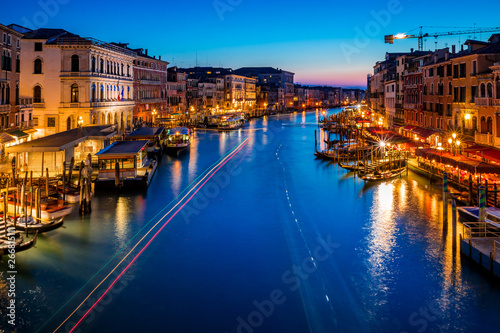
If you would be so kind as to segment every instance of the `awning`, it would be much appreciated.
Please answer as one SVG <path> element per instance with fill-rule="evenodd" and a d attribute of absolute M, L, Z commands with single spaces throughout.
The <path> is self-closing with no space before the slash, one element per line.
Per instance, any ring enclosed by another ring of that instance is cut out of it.
<path fill-rule="evenodd" d="M 409 131 L 410 131 L 414 128 L 416 127 L 411 125 L 407 125 L 402 129 Z"/>
<path fill-rule="evenodd" d="M 10 135 L 4 132 L 0 133 L 0 144 L 5 144 L 10 142 L 15 141 L 15 138 L 14 138 Z"/>
<path fill-rule="evenodd" d="M 493 148 L 488 146 L 477 144 L 475 144 L 471 146 L 464 149 L 465 152 L 471 152 L 473 153 L 477 151 L 483 151 Z"/>
<path fill-rule="evenodd" d="M 8 131 L 7 133 L 13 137 L 17 137 L 18 139 L 20 138 L 24 138 L 29 136 L 30 135 L 22 131 L 18 130 L 14 130 L 12 131 Z"/>
<path fill-rule="evenodd" d="M 481 157 L 485 159 L 491 160 L 500 163 L 500 150 L 487 146 L 477 144 L 470 147 L 464 149 L 464 151 L 474 154 Z"/>
<path fill-rule="evenodd" d="M 488 163 L 483 162 L 473 159 L 467 158 L 462 155 L 452 155 L 439 150 L 431 149 L 415 149 L 415 155 L 444 164 L 461 169 L 470 173 L 481 173 L 488 174 L 486 173 L 500 174 L 500 166 Z"/>

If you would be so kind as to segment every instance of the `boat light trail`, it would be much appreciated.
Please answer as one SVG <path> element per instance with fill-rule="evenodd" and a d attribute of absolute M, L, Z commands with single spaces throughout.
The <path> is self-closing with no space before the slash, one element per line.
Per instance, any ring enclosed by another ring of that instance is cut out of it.
<path fill-rule="evenodd" d="M 183 203 L 157 231 L 131 261 L 113 281 L 100 297 L 73 327 L 70 331 L 70 333 L 74 331 L 75 329 L 108 293 L 115 284 L 131 266 L 169 222 L 174 218 L 211 178 L 248 143 L 248 137 L 239 144 L 239 145 L 204 176 L 193 188 L 152 227 L 136 244 L 127 254 L 110 272 L 91 292 L 78 306 L 54 331 L 55 332 L 70 319 L 73 315 L 85 302 L 108 278 L 134 250 L 157 225 L 168 215 L 195 189 L 194 193 Z M 198 188 L 197 186 L 203 181 L 203 182 Z"/>
<path fill-rule="evenodd" d="M 180 202 L 199 184 L 207 177 L 210 172 L 216 168 L 226 158 L 234 152 L 243 142 L 233 148 L 211 165 L 199 176 L 195 179 L 178 195 L 170 202 L 165 206 L 138 231 L 132 238 L 103 265 L 78 291 L 55 312 L 43 325 L 38 328 L 37 333 L 56 315 L 73 299 L 100 273 L 103 269 L 109 265 L 114 258 L 118 255 L 145 229 L 164 211 L 173 203 L 196 182 L 197 182 L 185 196 L 178 201 Z M 177 206 L 175 205 L 169 212 L 173 210 Z M 158 222 L 151 228 L 153 228 L 160 222 Z"/>

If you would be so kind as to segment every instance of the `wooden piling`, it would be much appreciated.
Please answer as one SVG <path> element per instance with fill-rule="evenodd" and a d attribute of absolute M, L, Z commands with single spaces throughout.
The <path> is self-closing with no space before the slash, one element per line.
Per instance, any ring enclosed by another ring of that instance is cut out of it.
<path fill-rule="evenodd" d="M 49 193 L 49 171 L 47 167 L 46 169 L 46 174 L 45 191 L 46 196 L 48 199 Z"/>
<path fill-rule="evenodd" d="M 478 189 L 479 195 L 479 222 L 484 222 L 485 220 L 485 188 L 482 184 Z"/>
<path fill-rule="evenodd" d="M 63 162 L 63 171 L 62 186 L 63 196 L 62 194 L 62 199 L 65 203 L 66 191 L 66 162 Z"/>
<path fill-rule="evenodd" d="M 448 176 L 446 172 L 444 172 L 443 175 L 443 224 L 446 225 L 448 221 Z"/>
<path fill-rule="evenodd" d="M 457 212 L 456 201 L 454 198 L 452 201 L 452 240 L 454 245 L 456 241 L 457 227 Z M 455 245 L 452 247 L 455 248 Z"/>

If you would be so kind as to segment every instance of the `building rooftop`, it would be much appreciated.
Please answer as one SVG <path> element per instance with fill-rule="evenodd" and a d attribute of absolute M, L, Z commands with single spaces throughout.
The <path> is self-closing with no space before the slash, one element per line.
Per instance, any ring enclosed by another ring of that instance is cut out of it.
<path fill-rule="evenodd" d="M 95 125 L 72 129 L 26 142 L 24 143 L 6 148 L 6 152 L 12 153 L 15 152 L 55 152 L 64 150 L 73 147 L 79 143 L 86 140 L 106 139 L 111 137 L 116 134 L 116 132 L 113 125 Z"/>
<path fill-rule="evenodd" d="M 164 131 L 164 127 L 140 127 L 135 130 L 127 136 L 127 138 L 134 139 L 146 139 L 161 135 Z"/>
<path fill-rule="evenodd" d="M 240 75 L 251 75 L 249 76 L 264 74 L 279 74 L 286 73 L 294 75 L 295 73 L 288 71 L 276 68 L 270 67 L 241 67 L 243 68 L 236 69 L 233 73 Z"/>
<path fill-rule="evenodd" d="M 101 158 L 124 157 L 126 156 L 135 155 L 141 151 L 148 144 L 149 140 L 141 140 L 137 141 L 117 141 L 95 154 Z"/>

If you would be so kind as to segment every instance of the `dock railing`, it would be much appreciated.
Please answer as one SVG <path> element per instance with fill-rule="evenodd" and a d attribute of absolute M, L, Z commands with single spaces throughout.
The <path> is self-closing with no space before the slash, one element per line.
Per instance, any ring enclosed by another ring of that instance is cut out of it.
<path fill-rule="evenodd" d="M 485 238 L 500 238 L 500 228 L 488 222 L 471 222 L 467 223 L 463 223 L 463 231 L 464 239 Z M 500 242 L 499 245 L 500 247 Z"/>
<path fill-rule="evenodd" d="M 497 258 L 496 254 L 496 250 L 500 248 L 500 242 L 496 240 L 494 240 L 494 244 L 493 259 L 496 260 Z"/>

